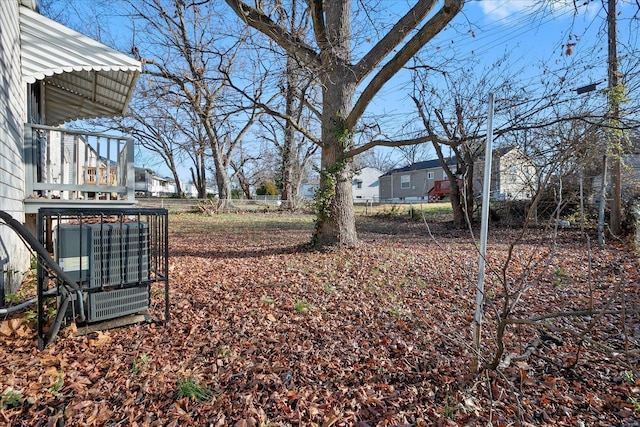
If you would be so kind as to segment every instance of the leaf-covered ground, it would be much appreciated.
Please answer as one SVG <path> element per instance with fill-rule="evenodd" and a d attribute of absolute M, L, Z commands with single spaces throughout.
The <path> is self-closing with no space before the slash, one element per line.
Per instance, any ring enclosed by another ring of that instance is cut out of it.
<path fill-rule="evenodd" d="M 508 245 L 518 230 L 492 228 L 488 254 L 486 311 L 480 362 L 489 362 L 495 350 L 496 310 L 500 310 L 504 295 L 530 286 L 517 303 L 512 318 L 529 319 L 550 313 L 579 311 L 591 306 L 604 314 L 547 318 L 534 325 L 508 326 L 505 339 L 505 354 L 520 353 L 541 334 L 536 329 L 554 332 L 529 357 L 496 371 L 471 372 L 472 328 L 479 258 L 467 231 L 454 231 L 443 224 L 430 224 L 431 238 L 424 222 L 363 216 L 357 220 L 362 245 L 356 249 L 319 252 L 305 248 L 313 230 L 312 217 L 268 214 L 207 217 L 182 215 L 170 218 L 170 325 L 163 327 L 163 289 L 153 288 L 153 322 L 79 337 L 72 336 L 73 327 L 64 328 L 57 341 L 41 352 L 36 349 L 34 332 L 22 317 L 0 321 L 0 425 L 208 426 L 483 425 L 548 425 L 579 426 L 640 424 L 639 315 L 640 304 L 636 257 L 624 242 L 609 244 L 605 250 L 590 248 L 577 229 L 560 229 L 555 250 L 545 229 L 539 228 L 526 235 L 513 254 L 509 269 L 502 273 Z"/>

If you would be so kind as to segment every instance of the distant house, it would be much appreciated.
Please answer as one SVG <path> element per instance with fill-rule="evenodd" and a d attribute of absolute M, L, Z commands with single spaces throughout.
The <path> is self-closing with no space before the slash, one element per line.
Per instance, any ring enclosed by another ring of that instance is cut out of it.
<path fill-rule="evenodd" d="M 314 198 L 316 192 L 320 186 L 319 181 L 312 181 L 310 182 L 306 182 L 301 184 L 299 189 L 299 193 L 301 198 L 309 200 Z"/>
<path fill-rule="evenodd" d="M 372 201 L 370 202 L 378 201 L 379 197 L 379 178 L 382 173 L 378 169 L 370 167 L 365 167 L 355 173 L 353 180 L 353 196 L 354 202 L 359 202 Z"/>
<path fill-rule="evenodd" d="M 435 196 L 434 192 L 437 186 L 444 189 L 447 185 L 442 182 L 448 182 L 448 178 L 438 159 L 418 162 L 404 167 L 393 169 L 379 177 L 379 195 L 380 201 L 410 201 L 415 200 L 434 201 L 440 199 L 449 192 Z M 454 160 L 450 160 L 449 164 L 455 174 L 456 169 Z"/>
<path fill-rule="evenodd" d="M 135 167 L 135 190 L 137 196 L 150 197 L 162 197 L 171 196 L 176 194 L 176 187 L 174 179 L 160 176 L 150 169 Z"/>
<path fill-rule="evenodd" d="M 187 197 L 198 198 L 198 190 L 195 184 L 191 182 L 182 185 L 182 189 L 185 196 Z M 217 188 L 207 186 L 206 191 L 207 197 L 217 197 L 218 193 Z"/>
<path fill-rule="evenodd" d="M 353 177 L 352 186 L 353 203 L 375 202 L 379 200 L 379 183 L 378 179 L 381 173 L 378 169 L 370 167 L 365 167 L 355 172 Z M 308 200 L 313 199 L 317 191 L 320 187 L 319 181 L 310 181 L 300 184 L 299 194 L 302 199 Z"/>
<path fill-rule="evenodd" d="M 537 169 L 535 165 L 522 149 L 518 147 L 509 146 L 493 150 L 492 163 L 491 188 L 491 200 L 523 200 L 530 199 L 535 193 L 537 189 Z M 484 171 L 484 159 L 477 162 L 474 168 L 474 193 L 481 194 L 482 190 L 482 182 Z"/>
<path fill-rule="evenodd" d="M 436 201 L 441 200 L 450 194 L 450 182 L 438 159 L 413 163 L 415 164 L 391 170 L 380 177 L 380 201 Z M 507 147 L 494 150 L 492 159 L 491 200 L 518 200 L 531 198 L 535 191 L 537 180 L 537 170 L 534 164 L 519 147 Z M 474 194 L 478 195 L 482 193 L 482 188 L 484 165 L 484 159 L 477 161 L 474 165 Z M 455 159 L 449 159 L 448 164 L 452 172 L 456 173 L 456 163 Z"/>

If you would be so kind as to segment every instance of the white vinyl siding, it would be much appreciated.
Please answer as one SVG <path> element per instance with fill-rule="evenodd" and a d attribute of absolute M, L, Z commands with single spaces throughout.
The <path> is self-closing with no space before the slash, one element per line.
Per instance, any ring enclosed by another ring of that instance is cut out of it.
<path fill-rule="evenodd" d="M 25 219 L 23 205 L 24 194 L 23 135 L 24 124 L 26 120 L 26 86 L 22 82 L 20 47 L 19 2 L 15 0 L 0 1 L 0 208 L 23 223 Z M 0 227 L 0 269 L 0 292 L 8 293 L 16 292 L 23 275 L 14 273 L 25 273 L 29 267 L 29 253 L 17 234 L 7 227 Z"/>

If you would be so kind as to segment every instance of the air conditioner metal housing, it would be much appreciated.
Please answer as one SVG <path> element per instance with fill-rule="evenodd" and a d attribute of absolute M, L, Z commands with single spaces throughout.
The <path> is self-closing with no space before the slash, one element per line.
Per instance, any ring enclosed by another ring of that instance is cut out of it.
<path fill-rule="evenodd" d="M 100 222 L 93 224 L 61 224 L 54 228 L 54 258 L 61 268 L 80 284 L 83 291 L 83 304 L 75 304 L 73 309 L 77 310 L 83 305 L 87 322 L 91 323 L 136 313 L 149 309 L 149 225 L 142 221 L 110 223 Z"/>

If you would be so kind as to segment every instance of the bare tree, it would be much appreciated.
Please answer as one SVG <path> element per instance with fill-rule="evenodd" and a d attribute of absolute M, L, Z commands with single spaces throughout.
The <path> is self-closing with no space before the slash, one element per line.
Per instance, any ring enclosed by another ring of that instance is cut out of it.
<path fill-rule="evenodd" d="M 178 197 L 184 197 L 184 193 L 180 179 L 178 169 L 182 159 L 181 153 L 184 152 L 186 135 L 182 132 L 180 122 L 184 117 L 180 107 L 168 100 L 160 98 L 155 86 L 149 87 L 142 81 L 138 86 L 137 94 L 132 101 L 125 117 L 116 117 L 100 121 L 101 125 L 118 130 L 133 137 L 136 143 L 149 152 L 153 154 L 156 163 L 163 163 L 170 171 L 176 184 L 176 190 Z"/>
<path fill-rule="evenodd" d="M 194 144 L 199 146 L 202 135 L 206 138 L 207 148 L 211 155 L 220 202 L 224 203 L 231 198 L 231 179 L 229 173 L 231 156 L 259 114 L 255 106 L 241 106 L 241 99 L 229 87 L 227 79 L 239 65 L 238 55 L 244 42 L 243 36 L 226 36 L 219 31 L 224 21 L 218 14 L 213 3 L 189 3 L 177 0 L 167 3 L 154 0 L 128 1 L 137 30 L 137 42 L 131 50 L 145 63 L 145 74 L 155 79 L 156 84 L 179 103 L 193 111 L 192 117 L 197 119 L 197 132 L 203 131 Z M 206 181 L 202 167 L 192 171 L 195 182 L 203 185 Z M 194 160 L 197 165 L 204 165 L 204 159 L 196 152 Z M 247 63 L 243 63 L 243 68 L 247 68 Z"/>
<path fill-rule="evenodd" d="M 274 172 L 268 178 L 276 183 L 281 191 L 282 208 L 286 209 L 295 208 L 300 186 L 305 172 L 318 150 L 318 146 L 312 143 L 302 134 L 298 132 L 288 132 L 286 125 L 281 119 L 270 116 L 263 116 L 260 122 L 261 126 L 260 138 L 275 147 L 275 157 L 264 152 L 261 156 L 264 161 L 271 161 L 270 169 Z M 297 115 L 297 123 L 306 123 L 301 109 Z"/>
<path fill-rule="evenodd" d="M 464 2 L 460 0 L 446 0 L 441 8 L 434 14 L 430 15 L 439 2 L 432 0 L 418 0 L 357 62 L 353 62 L 352 11 L 357 7 L 367 7 L 360 3 L 355 6 L 351 0 L 308 0 L 308 4 L 313 28 L 313 44 L 307 42 L 278 23 L 277 17 L 260 2 L 254 7 L 240 0 L 225 0 L 228 4 L 245 23 L 268 36 L 286 51 L 296 61 L 316 73 L 322 90 L 321 137 L 312 139 L 322 148 L 321 163 L 321 188 L 318 194 L 315 242 L 322 246 L 329 245 L 352 246 L 358 243 L 352 199 L 352 157 L 379 144 L 375 140 L 358 147 L 354 146 L 353 135 L 357 125 L 367 107 L 387 81 L 397 73 L 423 46 L 444 28 L 461 9 Z M 355 99 L 356 89 L 367 82 L 359 96 Z M 373 73 L 372 79 L 366 79 Z M 385 64 L 380 65 L 391 56 Z"/>
<path fill-rule="evenodd" d="M 464 67 L 448 71 L 434 71 L 432 67 L 422 65 L 418 62 L 412 67 L 414 87 L 412 97 L 421 122 L 434 148 L 441 165 L 447 176 L 450 188 L 450 196 L 455 226 L 463 228 L 471 217 L 474 207 L 474 165 L 484 153 L 485 130 L 482 126 L 486 112 L 485 100 L 489 92 L 499 90 L 503 82 L 497 82 L 495 69 L 492 65 L 478 77 L 473 77 L 469 70 L 475 68 L 475 64 L 468 63 Z"/>
<path fill-rule="evenodd" d="M 202 122 L 197 116 L 196 112 L 186 104 L 181 104 L 183 112 L 182 119 L 179 123 L 179 127 L 186 137 L 186 141 L 182 144 L 183 148 L 182 153 L 189 158 L 189 168 L 191 176 L 191 181 L 195 187 L 197 192 L 197 198 L 202 199 L 207 198 L 207 192 L 208 182 L 207 173 L 212 157 L 208 138 Z"/>

